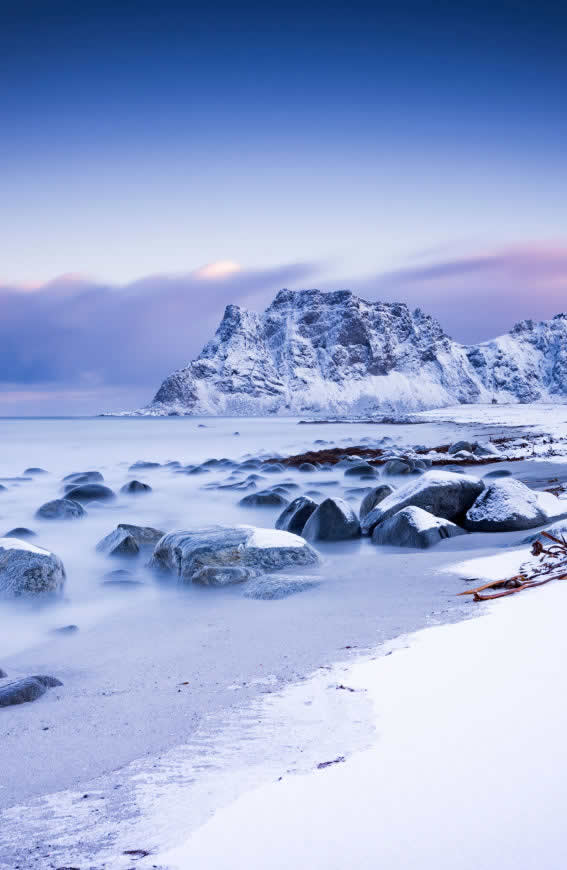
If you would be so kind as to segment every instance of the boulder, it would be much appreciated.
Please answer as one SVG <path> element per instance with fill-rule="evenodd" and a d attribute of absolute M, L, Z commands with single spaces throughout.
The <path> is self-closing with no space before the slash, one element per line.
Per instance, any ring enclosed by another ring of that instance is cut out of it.
<path fill-rule="evenodd" d="M 288 500 L 283 494 L 273 490 L 263 490 L 265 491 L 251 493 L 241 499 L 238 503 L 241 506 L 249 507 L 252 506 L 284 506 L 288 504 Z"/>
<path fill-rule="evenodd" d="M 472 476 L 437 470 L 430 470 L 395 491 L 383 500 L 363 518 L 361 523 L 363 534 L 370 534 L 374 527 L 407 506 L 420 507 L 438 517 L 459 523 L 485 487 L 484 482 Z"/>
<path fill-rule="evenodd" d="M 152 491 L 152 487 L 145 483 L 141 482 L 137 480 L 132 480 L 122 486 L 120 492 L 127 494 L 140 494 L 150 492 Z"/>
<path fill-rule="evenodd" d="M 36 517 L 49 520 L 58 519 L 73 519 L 80 518 L 86 515 L 86 512 L 80 503 L 67 497 L 62 499 L 56 499 L 43 504 L 36 512 Z"/>
<path fill-rule="evenodd" d="M 312 463 L 308 462 L 303 462 L 298 466 L 298 470 L 302 472 L 313 472 L 317 470 L 316 466 Z"/>
<path fill-rule="evenodd" d="M 87 483 L 75 487 L 66 493 L 66 498 L 76 501 L 82 502 L 86 502 L 98 500 L 110 500 L 115 498 L 115 493 L 108 487 L 98 483 Z"/>
<path fill-rule="evenodd" d="M 441 540 L 466 533 L 463 529 L 448 520 L 437 517 L 419 507 L 410 506 L 401 510 L 373 529 L 372 542 L 376 544 L 418 548 L 427 548 L 436 544 Z"/>
<path fill-rule="evenodd" d="M 319 578 L 313 577 L 282 574 L 275 574 L 256 578 L 250 581 L 246 586 L 244 592 L 245 597 L 260 600 L 280 600 L 289 596 L 309 589 L 314 588 L 320 584 Z"/>
<path fill-rule="evenodd" d="M 561 513 L 561 501 L 549 493 L 539 493 L 529 489 L 526 485 L 517 480 L 512 478 L 494 481 L 479 496 L 466 514 L 464 526 L 471 531 L 500 532 L 526 530 L 542 525 Z"/>
<path fill-rule="evenodd" d="M 489 472 L 484 475 L 484 479 L 492 479 L 510 477 L 512 476 L 512 472 L 507 469 L 496 469 Z"/>
<path fill-rule="evenodd" d="M 262 471 L 266 473 L 278 473 L 282 472 L 286 469 L 282 464 L 278 463 L 270 463 L 262 465 Z"/>
<path fill-rule="evenodd" d="M 45 474 L 48 472 L 44 469 L 39 467 L 30 467 L 26 469 L 23 471 L 24 475 L 36 475 Z"/>
<path fill-rule="evenodd" d="M 489 442 L 485 444 L 475 443 L 473 448 L 473 452 L 476 456 L 481 457 L 490 457 L 494 456 L 497 457 L 501 455 L 499 451 L 496 446 Z"/>
<path fill-rule="evenodd" d="M 104 479 L 102 474 L 97 471 L 87 471 L 85 472 L 79 472 L 68 474 L 63 478 L 63 482 L 75 485 L 90 483 L 102 482 Z"/>
<path fill-rule="evenodd" d="M 110 533 L 97 543 L 96 547 L 96 551 L 110 556 L 131 557 L 139 555 L 140 548 L 134 537 L 125 530 L 117 528 Z"/>
<path fill-rule="evenodd" d="M 372 478 L 377 477 L 378 473 L 375 467 L 365 462 L 350 465 L 344 472 L 345 476 Z"/>
<path fill-rule="evenodd" d="M 368 513 L 376 507 L 385 498 L 394 492 L 393 488 L 388 484 L 383 484 L 371 489 L 364 497 L 361 503 L 359 511 L 359 517 L 361 521 L 366 517 Z"/>
<path fill-rule="evenodd" d="M 284 569 L 317 565 L 319 558 L 315 550 L 300 537 L 285 531 L 258 528 L 246 525 L 234 526 L 218 526 L 189 531 L 172 532 L 164 536 L 155 547 L 149 566 L 155 570 L 176 575 L 181 583 L 192 583 L 198 574 L 197 582 L 202 582 L 207 578 L 232 578 L 229 582 L 240 582 L 244 579 L 241 572 L 225 572 L 226 568 L 244 569 L 248 576 L 258 575 Z M 219 572 L 199 572 L 208 567 L 223 569 Z"/>
<path fill-rule="evenodd" d="M 164 536 L 165 532 L 151 527 L 144 527 L 123 523 L 117 525 L 118 530 L 124 531 L 131 535 L 136 541 L 141 550 L 146 550 L 153 549 L 160 539 Z"/>
<path fill-rule="evenodd" d="M 7 532 L 3 537 L 12 538 L 24 539 L 29 538 L 36 537 L 37 533 L 25 527 L 16 527 Z"/>
<path fill-rule="evenodd" d="M 342 499 L 326 498 L 312 514 L 305 526 L 302 533 L 307 540 L 322 540 L 333 541 L 349 539 L 356 537 L 360 534 L 360 526 L 359 521 L 350 505 Z"/>
<path fill-rule="evenodd" d="M 34 597 L 43 595 L 60 593 L 63 589 L 66 577 L 63 563 L 59 557 L 47 550 L 25 541 L 12 538 L 0 538 L 0 597 L 10 598 Z"/>
<path fill-rule="evenodd" d="M 412 470 L 411 464 L 407 461 L 395 458 L 397 459 L 389 459 L 384 465 L 384 473 L 388 475 L 394 475 L 409 474 Z"/>
<path fill-rule="evenodd" d="M 35 700 L 45 693 L 48 688 L 64 685 L 59 680 L 53 677 L 44 675 L 36 675 L 0 684 L 0 707 L 15 705 Z"/>
<path fill-rule="evenodd" d="M 129 467 L 129 471 L 153 469 L 161 467 L 159 462 L 151 461 L 137 461 L 130 466 Z"/>
<path fill-rule="evenodd" d="M 461 440 L 450 445 L 447 452 L 452 455 L 460 452 L 461 451 L 465 451 L 472 454 L 475 445 L 471 442 L 465 440 Z"/>
<path fill-rule="evenodd" d="M 275 525 L 276 529 L 290 532 L 294 534 L 301 535 L 308 520 L 317 507 L 317 503 L 311 499 L 305 496 L 299 496 L 290 503 L 277 518 Z"/>

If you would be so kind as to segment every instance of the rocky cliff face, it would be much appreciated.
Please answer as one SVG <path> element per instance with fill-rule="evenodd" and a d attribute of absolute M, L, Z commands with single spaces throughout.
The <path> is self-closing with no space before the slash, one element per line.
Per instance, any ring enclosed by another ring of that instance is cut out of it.
<path fill-rule="evenodd" d="M 263 315 L 252 313 L 229 304 L 213 339 L 206 345 L 197 359 L 165 379 L 150 406 L 137 413 L 207 415 L 321 414 L 332 415 L 414 410 L 466 402 L 490 402 L 493 397 L 505 402 L 567 401 L 567 314 L 546 322 L 523 321 L 505 336 L 468 348 L 451 340 L 435 320 L 418 309 L 412 313 L 406 305 L 364 301 L 347 290 L 325 293 L 315 290 L 295 291 L 281 290 Z"/>

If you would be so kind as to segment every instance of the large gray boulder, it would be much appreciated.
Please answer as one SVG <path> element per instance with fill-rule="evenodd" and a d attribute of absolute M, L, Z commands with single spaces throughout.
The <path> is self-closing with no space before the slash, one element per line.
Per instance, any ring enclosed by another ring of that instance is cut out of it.
<path fill-rule="evenodd" d="M 46 692 L 47 688 L 64 685 L 56 678 L 45 675 L 35 675 L 16 680 L 0 683 L 0 707 L 16 705 L 35 700 Z"/>
<path fill-rule="evenodd" d="M 275 524 L 276 529 L 288 531 L 294 534 L 301 535 L 306 524 L 310 517 L 317 508 L 317 503 L 310 498 L 305 496 L 299 496 L 290 503 L 278 517 Z"/>
<path fill-rule="evenodd" d="M 349 504 L 341 498 L 326 498 L 312 514 L 305 526 L 302 534 L 308 540 L 322 540 L 333 541 L 349 539 L 356 537 L 360 534 L 360 524 L 358 518 Z"/>
<path fill-rule="evenodd" d="M 494 532 L 527 530 L 544 524 L 562 512 L 561 501 L 549 493 L 539 493 L 529 489 L 525 484 L 512 478 L 505 478 L 492 482 L 479 497 L 467 512 L 464 524 L 469 531 L 479 531 Z"/>
<path fill-rule="evenodd" d="M 56 499 L 43 504 L 36 512 L 36 517 L 49 520 L 60 519 L 77 519 L 85 516 L 86 512 L 80 503 L 67 497 L 62 499 Z"/>
<path fill-rule="evenodd" d="M 363 534 L 371 534 L 373 528 L 407 506 L 419 507 L 439 517 L 459 523 L 485 487 L 484 482 L 472 476 L 445 471 L 430 470 L 389 495 L 364 517 L 361 523 Z"/>
<path fill-rule="evenodd" d="M 114 499 L 116 494 L 107 486 L 97 483 L 87 483 L 71 488 L 66 494 L 66 498 L 72 500 L 80 502 L 88 502 L 98 500 L 104 501 Z"/>
<path fill-rule="evenodd" d="M 361 521 L 366 517 L 368 513 L 372 510 L 382 501 L 388 496 L 394 492 L 393 487 L 388 484 L 382 484 L 370 490 L 364 497 L 361 503 L 359 511 L 359 517 Z"/>
<path fill-rule="evenodd" d="M 285 531 L 259 528 L 246 525 L 234 526 L 217 526 L 191 531 L 181 531 L 168 533 L 157 543 L 148 567 L 161 572 L 174 574 L 183 583 L 199 582 L 208 585 L 224 585 L 228 583 L 241 582 L 251 577 L 275 571 L 316 565 L 320 561 L 317 552 L 302 538 Z"/>
<path fill-rule="evenodd" d="M 372 542 L 376 544 L 418 548 L 427 548 L 436 544 L 443 539 L 465 534 L 464 530 L 448 520 L 437 517 L 419 507 L 409 506 L 390 517 L 373 529 Z"/>
<path fill-rule="evenodd" d="M 57 594 L 62 591 L 66 577 L 63 563 L 59 557 L 47 550 L 25 541 L 12 538 L 0 538 L 0 598 L 18 598 Z"/>

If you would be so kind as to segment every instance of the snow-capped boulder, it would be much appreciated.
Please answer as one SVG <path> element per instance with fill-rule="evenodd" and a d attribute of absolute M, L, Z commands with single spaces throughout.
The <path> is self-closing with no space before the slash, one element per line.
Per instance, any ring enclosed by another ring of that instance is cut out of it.
<path fill-rule="evenodd" d="M 366 517 L 368 513 L 372 510 L 382 501 L 395 491 L 389 484 L 383 484 L 373 488 L 366 494 L 362 500 L 359 511 L 359 517 L 361 521 Z"/>
<path fill-rule="evenodd" d="M 525 530 L 545 524 L 551 518 L 560 514 L 564 508 L 559 499 L 549 493 L 539 493 L 532 490 L 516 479 L 511 478 L 494 481 L 479 496 L 466 514 L 464 526 L 471 531 L 497 532 Z"/>
<path fill-rule="evenodd" d="M 351 506 L 341 498 L 326 498 L 314 511 L 307 522 L 302 533 L 307 540 L 322 540 L 333 541 L 350 539 L 356 537 L 360 534 L 360 523 Z"/>
<path fill-rule="evenodd" d="M 36 512 L 36 517 L 49 520 L 58 519 L 77 519 L 85 516 L 86 512 L 80 503 L 67 497 L 63 499 L 56 499 L 43 504 Z"/>
<path fill-rule="evenodd" d="M 461 440 L 450 445 L 447 452 L 452 455 L 459 453 L 462 451 L 464 451 L 469 454 L 473 452 L 474 444 L 471 442 L 465 440 Z"/>
<path fill-rule="evenodd" d="M 363 534 L 370 534 L 374 527 L 407 506 L 416 506 L 434 515 L 457 523 L 461 520 L 485 487 L 484 482 L 472 476 L 446 471 L 430 470 L 389 495 L 363 518 L 361 524 Z"/>
<path fill-rule="evenodd" d="M 448 520 L 437 517 L 419 507 L 410 506 L 401 510 L 374 528 L 372 535 L 372 542 L 376 544 L 425 549 L 444 539 L 466 534 L 464 530 Z"/>
<path fill-rule="evenodd" d="M 103 501 L 115 499 L 115 493 L 107 486 L 97 483 L 87 483 L 72 487 L 66 494 L 66 499 L 82 502 L 88 502 L 98 500 Z"/>
<path fill-rule="evenodd" d="M 27 702 L 33 701 L 42 696 L 48 688 L 63 686 L 62 682 L 56 678 L 46 675 L 36 675 L 32 676 L 0 683 L 0 707 L 18 705 Z"/>
<path fill-rule="evenodd" d="M 51 552 L 26 541 L 13 538 L 0 538 L 0 598 L 19 598 L 58 594 L 63 590 L 66 577 L 64 567 L 60 558 Z"/>
<path fill-rule="evenodd" d="M 149 566 L 155 570 L 176 575 L 182 583 L 189 583 L 198 578 L 198 582 L 219 582 L 212 579 L 220 576 L 223 582 L 241 582 L 249 577 L 280 570 L 317 565 L 319 560 L 318 553 L 302 538 L 285 531 L 259 528 L 246 525 L 234 526 L 218 526 L 191 531 L 182 531 L 166 534 L 155 547 Z M 221 570 L 202 571 L 209 568 Z"/>
<path fill-rule="evenodd" d="M 310 498 L 305 496 L 299 496 L 290 503 L 277 518 L 275 525 L 276 529 L 288 531 L 294 534 L 301 535 L 306 524 L 310 517 L 317 508 L 317 503 Z"/>

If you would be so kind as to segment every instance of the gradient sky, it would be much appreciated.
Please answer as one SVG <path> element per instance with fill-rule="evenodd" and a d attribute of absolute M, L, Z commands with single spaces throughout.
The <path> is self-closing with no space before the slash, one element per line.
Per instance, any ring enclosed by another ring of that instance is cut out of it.
<path fill-rule="evenodd" d="M 566 5 L 558 2 L 226 3 L 119 2 L 20 2 L 3 8 L 0 23 L 0 413 L 82 413 L 146 402 L 169 370 L 188 361 L 212 331 L 227 300 L 263 306 L 280 286 L 350 286 L 369 298 L 400 299 L 432 311 L 454 337 L 471 342 L 499 333 L 524 316 L 545 317 L 567 308 L 567 114 Z M 133 295 L 137 312 L 130 325 L 154 344 L 134 371 L 119 350 L 125 336 L 107 318 L 130 316 Z M 226 279 L 198 271 L 206 264 L 228 260 L 243 266 Z M 75 367 L 67 352 L 79 335 L 86 359 Z M 106 343 L 115 371 L 97 352 Z"/>

